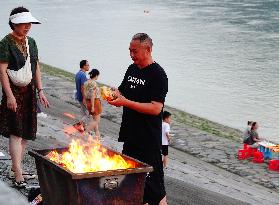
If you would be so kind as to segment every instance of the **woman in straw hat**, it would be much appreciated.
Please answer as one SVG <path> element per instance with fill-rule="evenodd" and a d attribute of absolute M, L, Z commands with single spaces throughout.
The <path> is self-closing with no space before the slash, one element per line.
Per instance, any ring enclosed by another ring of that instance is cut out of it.
<path fill-rule="evenodd" d="M 35 40 L 27 36 L 32 24 L 41 24 L 38 20 L 33 17 L 29 10 L 23 7 L 17 7 L 10 12 L 9 22 L 12 32 L 4 37 L 0 42 L 0 74 L 3 94 L 0 109 L 0 114 L 1 118 L 0 125 L 0 134 L 9 138 L 9 150 L 12 161 L 12 165 L 10 173 L 10 177 L 15 179 L 15 186 L 22 188 L 28 183 L 24 180 L 35 176 L 23 171 L 21 165 L 27 142 L 27 140 L 35 140 L 37 128 L 37 94 L 40 101 L 45 107 L 49 107 L 49 103 L 43 92 L 40 68 L 38 62 L 38 52 Z"/>

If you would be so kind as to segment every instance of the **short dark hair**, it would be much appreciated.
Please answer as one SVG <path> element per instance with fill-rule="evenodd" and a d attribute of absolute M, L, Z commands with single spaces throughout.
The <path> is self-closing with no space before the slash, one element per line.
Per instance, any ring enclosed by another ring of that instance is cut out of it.
<path fill-rule="evenodd" d="M 164 111 L 163 114 L 163 120 L 164 120 L 172 115 L 171 114 L 171 113 L 167 111 Z"/>
<path fill-rule="evenodd" d="M 20 7 L 15 8 L 11 11 L 10 16 L 11 16 L 15 14 L 21 13 L 24 12 L 28 12 L 30 11 L 26 8 L 22 6 Z M 9 25 L 12 30 L 14 30 L 14 25 L 13 24 L 9 19 Z"/>
<path fill-rule="evenodd" d="M 153 45 L 153 44 L 152 40 L 148 34 L 144 33 L 139 33 L 135 34 L 132 38 L 132 40 L 139 40 L 141 44 L 142 43 L 145 42 L 150 45 L 151 48 Z"/>
<path fill-rule="evenodd" d="M 83 68 L 86 64 L 88 61 L 86 60 L 81 60 L 80 63 L 80 68 Z"/>
<path fill-rule="evenodd" d="M 247 125 L 251 125 L 253 122 L 254 121 L 249 121 L 248 120 Z"/>
<path fill-rule="evenodd" d="M 92 69 L 89 73 L 90 78 L 93 78 L 99 75 L 100 74 L 99 70 L 95 69 Z"/>

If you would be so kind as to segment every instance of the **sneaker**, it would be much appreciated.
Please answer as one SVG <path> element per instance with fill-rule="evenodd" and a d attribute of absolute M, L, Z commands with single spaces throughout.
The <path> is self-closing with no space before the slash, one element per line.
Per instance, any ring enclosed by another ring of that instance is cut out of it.
<path fill-rule="evenodd" d="M 14 181 L 14 185 L 18 188 L 25 188 L 27 184 L 26 181 L 20 181 L 18 182 Z"/>
<path fill-rule="evenodd" d="M 46 113 L 42 112 L 38 113 L 37 112 L 37 117 L 43 118 L 47 118 L 48 116 Z"/>

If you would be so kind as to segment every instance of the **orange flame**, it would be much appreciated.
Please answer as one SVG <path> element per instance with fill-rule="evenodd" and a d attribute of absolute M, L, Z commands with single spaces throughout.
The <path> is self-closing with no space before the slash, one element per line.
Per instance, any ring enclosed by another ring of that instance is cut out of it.
<path fill-rule="evenodd" d="M 95 141 L 90 138 L 89 142 L 83 143 L 78 139 L 74 140 L 70 143 L 69 150 L 60 154 L 56 151 L 52 151 L 46 156 L 51 160 L 69 170 L 74 173 L 81 173 L 112 170 L 120 169 L 135 168 L 136 162 L 125 160 L 121 155 L 117 154 L 109 154 L 107 149 L 102 146 L 99 141 Z"/>

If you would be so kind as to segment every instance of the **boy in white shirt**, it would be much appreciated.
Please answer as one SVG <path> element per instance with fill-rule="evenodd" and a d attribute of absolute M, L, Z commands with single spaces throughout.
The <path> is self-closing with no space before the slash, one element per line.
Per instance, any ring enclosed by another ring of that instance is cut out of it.
<path fill-rule="evenodd" d="M 163 162 L 163 166 L 165 167 L 167 166 L 168 156 L 168 147 L 170 140 L 170 129 L 171 117 L 171 113 L 164 111 L 163 114 L 162 131 L 162 148 Z"/>

